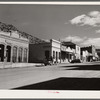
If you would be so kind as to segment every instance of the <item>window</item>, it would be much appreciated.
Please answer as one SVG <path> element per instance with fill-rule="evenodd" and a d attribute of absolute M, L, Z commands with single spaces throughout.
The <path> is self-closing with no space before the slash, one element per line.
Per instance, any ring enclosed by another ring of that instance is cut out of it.
<path fill-rule="evenodd" d="M 13 54 L 12 58 L 13 56 L 12 60 L 13 62 L 17 62 L 17 47 L 13 47 Z"/>
<path fill-rule="evenodd" d="M 24 62 L 27 62 L 27 53 L 28 51 L 25 47 L 24 52 Z"/>
<path fill-rule="evenodd" d="M 56 50 L 56 59 L 58 59 L 58 52 Z"/>
<path fill-rule="evenodd" d="M 19 48 L 18 60 L 18 62 L 22 62 L 22 57 L 23 49 L 21 48 Z"/>
<path fill-rule="evenodd" d="M 55 59 L 55 51 L 53 51 L 53 59 Z"/>

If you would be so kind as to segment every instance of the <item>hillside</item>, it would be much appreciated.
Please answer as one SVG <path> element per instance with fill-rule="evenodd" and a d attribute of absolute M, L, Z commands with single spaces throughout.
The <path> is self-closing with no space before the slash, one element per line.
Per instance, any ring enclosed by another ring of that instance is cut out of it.
<path fill-rule="evenodd" d="M 41 43 L 45 42 L 45 41 L 39 38 L 33 36 L 25 32 L 23 32 L 19 30 L 14 26 L 10 24 L 7 25 L 7 24 L 0 22 L 0 30 L 4 32 L 8 32 L 17 31 L 21 36 L 26 38 L 29 39 L 29 43 L 36 44 L 37 43 Z"/>

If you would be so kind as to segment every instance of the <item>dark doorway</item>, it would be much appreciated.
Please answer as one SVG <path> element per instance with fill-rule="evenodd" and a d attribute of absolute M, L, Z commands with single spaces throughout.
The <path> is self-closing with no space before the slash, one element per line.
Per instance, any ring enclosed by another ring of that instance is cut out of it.
<path fill-rule="evenodd" d="M 6 48 L 6 52 L 7 62 L 10 62 L 11 56 L 11 46 L 7 46 Z"/>
<path fill-rule="evenodd" d="M 50 51 L 48 50 L 46 50 L 45 53 L 45 57 L 48 61 L 50 56 Z"/>
<path fill-rule="evenodd" d="M 56 62 L 58 62 L 58 52 L 56 52 Z"/>
<path fill-rule="evenodd" d="M 19 48 L 19 53 L 18 58 L 18 62 L 22 62 L 22 57 L 23 49 L 21 48 Z"/>
<path fill-rule="evenodd" d="M 4 45 L 2 44 L 0 44 L 0 61 L 3 62 L 4 60 Z"/>

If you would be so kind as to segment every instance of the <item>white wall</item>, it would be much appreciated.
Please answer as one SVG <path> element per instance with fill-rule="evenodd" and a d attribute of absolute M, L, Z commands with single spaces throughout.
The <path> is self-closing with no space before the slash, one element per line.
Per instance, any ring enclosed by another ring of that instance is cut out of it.
<path fill-rule="evenodd" d="M 55 51 L 55 57 L 54 61 L 56 61 L 56 51 L 58 53 L 58 57 L 57 58 L 59 63 L 60 63 L 59 54 L 60 52 L 61 54 L 61 42 L 53 39 L 49 42 L 51 42 L 51 48 L 52 46 L 51 51 L 51 55 L 53 58 L 53 51 Z"/>
<path fill-rule="evenodd" d="M 0 44 L 4 44 L 6 47 L 6 45 L 10 45 L 11 47 L 11 58 L 12 60 L 13 48 L 15 46 L 16 46 L 18 50 L 20 46 L 23 50 L 23 58 L 24 56 L 24 49 L 27 49 L 28 51 L 29 47 L 29 41 L 27 38 L 26 40 L 19 38 L 19 34 L 18 34 L 15 32 L 12 36 L 10 33 L 4 32 L 0 32 Z M 6 55 L 6 52 L 4 52 L 4 55 Z M 27 55 L 28 57 L 28 52 Z M 18 56 L 17 55 L 17 57 L 18 57 Z M 18 61 L 18 58 L 17 59 Z M 22 60 L 23 62 L 23 59 Z M 28 62 L 28 59 L 27 60 Z"/>

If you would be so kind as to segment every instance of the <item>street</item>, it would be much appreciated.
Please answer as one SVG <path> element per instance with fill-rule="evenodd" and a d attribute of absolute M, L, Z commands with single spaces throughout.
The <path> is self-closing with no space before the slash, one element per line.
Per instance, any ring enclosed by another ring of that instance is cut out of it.
<path fill-rule="evenodd" d="M 47 90 L 45 89 L 51 90 L 49 89 L 58 90 L 100 90 L 100 84 L 99 86 L 100 80 L 100 62 L 91 62 L 91 63 L 67 64 L 61 64 L 50 66 L 39 66 L 33 67 L 35 66 L 20 68 L 12 68 L 0 69 L 0 89 L 34 89 L 32 90 L 36 89 Z"/>

